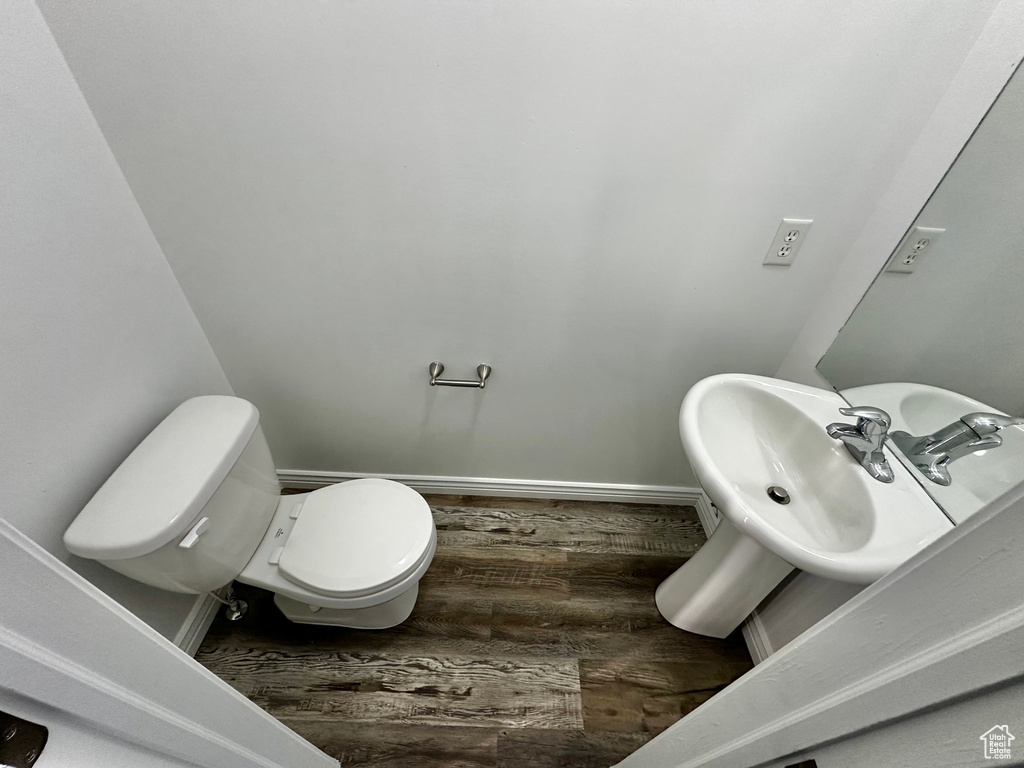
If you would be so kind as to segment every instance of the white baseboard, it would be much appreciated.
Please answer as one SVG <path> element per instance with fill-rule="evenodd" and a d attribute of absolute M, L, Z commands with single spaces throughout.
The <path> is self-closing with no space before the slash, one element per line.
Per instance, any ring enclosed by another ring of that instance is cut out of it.
<path fill-rule="evenodd" d="M 699 499 L 693 503 L 697 510 L 698 516 L 702 525 L 705 535 L 709 538 L 717 526 L 720 519 L 718 511 L 702 489 L 698 489 L 700 493 Z"/>
<path fill-rule="evenodd" d="M 712 514 L 710 504 L 702 489 L 689 487 L 617 484 L 459 477 L 311 471 L 286 469 L 277 471 L 280 480 L 285 487 L 313 489 L 352 479 L 371 477 L 390 479 L 405 484 L 422 493 L 600 501 L 616 502 L 681 505 L 694 505 L 702 517 Z"/>
<path fill-rule="evenodd" d="M 211 625 L 221 604 L 213 598 L 209 593 L 198 595 L 197 596 L 192 608 L 183 623 L 182 627 L 172 640 L 176 645 L 191 656 L 195 655 Z"/>
<path fill-rule="evenodd" d="M 770 656 L 774 652 L 761 618 L 756 608 L 744 622 L 741 630 L 749 652 L 755 665 L 759 664 Z"/>

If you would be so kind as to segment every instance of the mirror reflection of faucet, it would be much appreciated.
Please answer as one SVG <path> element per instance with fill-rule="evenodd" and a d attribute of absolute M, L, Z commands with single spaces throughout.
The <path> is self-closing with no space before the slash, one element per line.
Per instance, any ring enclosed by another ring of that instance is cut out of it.
<path fill-rule="evenodd" d="M 887 483 L 893 482 L 894 474 L 882 449 L 891 421 L 889 414 L 880 409 L 867 406 L 840 408 L 839 412 L 844 415 L 857 417 L 857 424 L 831 423 L 825 428 L 828 435 L 843 442 L 850 453 L 874 479 Z"/>
<path fill-rule="evenodd" d="M 944 486 L 950 485 L 951 481 L 948 465 L 955 460 L 979 451 L 996 448 L 1002 444 L 1002 437 L 996 433 L 1005 427 L 1024 424 L 1024 419 L 992 413 L 973 412 L 929 435 L 915 436 L 903 431 L 892 432 L 893 443 L 914 463 L 915 467 L 931 481 Z"/>

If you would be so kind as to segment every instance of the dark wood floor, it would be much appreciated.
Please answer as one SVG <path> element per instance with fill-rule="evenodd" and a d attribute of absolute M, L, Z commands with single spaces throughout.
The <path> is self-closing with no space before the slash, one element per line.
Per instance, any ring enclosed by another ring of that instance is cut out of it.
<path fill-rule="evenodd" d="M 693 507 L 680 507 L 448 496 L 429 496 L 438 532 L 437 556 L 421 583 L 415 612 L 403 625 L 389 630 L 363 631 L 292 624 L 279 615 L 268 592 L 240 586 L 252 608 L 238 624 L 218 618 L 197 654 L 198 661 L 346 766 L 574 767 L 611 766 L 753 666 L 738 633 L 722 642 L 671 627 L 657 612 L 653 599 L 656 585 L 698 549 L 705 539 Z"/>

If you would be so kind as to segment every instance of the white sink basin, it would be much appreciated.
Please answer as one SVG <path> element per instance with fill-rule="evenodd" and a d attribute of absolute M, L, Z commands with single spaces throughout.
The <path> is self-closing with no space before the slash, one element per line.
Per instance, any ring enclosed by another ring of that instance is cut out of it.
<path fill-rule="evenodd" d="M 962 521 L 985 504 L 1024 480 L 1024 427 L 1014 426 L 999 431 L 1004 443 L 997 448 L 980 452 L 958 459 L 948 466 L 953 482 L 947 487 L 930 482 L 900 453 L 899 458 L 954 520 Z M 845 390 L 841 393 L 853 405 L 870 404 L 887 411 L 892 418 L 891 431 L 902 430 L 916 436 L 928 435 L 972 412 L 1004 413 L 986 404 L 955 392 L 923 384 L 896 382 L 870 385 Z"/>
<path fill-rule="evenodd" d="M 873 583 L 953 526 L 904 467 L 889 454 L 896 476 L 891 484 L 872 479 L 840 442 L 826 435 L 825 426 L 833 421 L 854 421 L 838 412 L 847 403 L 833 392 L 760 376 L 728 374 L 703 379 L 686 394 L 680 414 L 681 439 L 701 485 L 726 519 L 741 532 L 793 566 L 824 577 L 860 584 Z M 769 498 L 768 486 L 781 486 L 788 491 L 791 501 L 783 506 Z"/>

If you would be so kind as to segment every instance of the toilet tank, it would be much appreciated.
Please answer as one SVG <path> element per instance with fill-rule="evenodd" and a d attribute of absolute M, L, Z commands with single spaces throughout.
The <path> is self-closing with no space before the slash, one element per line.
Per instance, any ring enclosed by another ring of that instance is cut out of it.
<path fill-rule="evenodd" d="M 280 487 L 267 442 L 260 427 L 258 409 L 243 399 L 226 396 L 201 396 L 186 401 L 165 418 L 122 463 L 79 514 L 64 534 L 65 545 L 72 554 L 95 560 L 135 580 L 173 592 L 198 593 L 214 590 L 231 582 L 243 570 L 262 539 L 279 502 Z"/>

